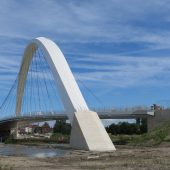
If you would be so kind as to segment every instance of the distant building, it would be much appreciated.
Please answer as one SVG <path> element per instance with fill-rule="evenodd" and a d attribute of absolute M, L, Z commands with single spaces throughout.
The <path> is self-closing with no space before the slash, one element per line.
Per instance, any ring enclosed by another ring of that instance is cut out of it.
<path fill-rule="evenodd" d="M 19 134 L 25 134 L 26 133 L 25 128 L 21 127 L 19 129 Z"/>
<path fill-rule="evenodd" d="M 51 129 L 49 125 L 46 121 L 42 126 L 42 133 L 48 133 L 52 132 L 52 127 Z"/>
<path fill-rule="evenodd" d="M 164 108 L 162 106 L 155 104 L 154 103 L 151 107 L 151 110 L 162 110 Z"/>
<path fill-rule="evenodd" d="M 28 133 L 32 133 L 33 131 L 32 125 L 27 126 L 29 127 L 25 127 L 25 132 Z"/>

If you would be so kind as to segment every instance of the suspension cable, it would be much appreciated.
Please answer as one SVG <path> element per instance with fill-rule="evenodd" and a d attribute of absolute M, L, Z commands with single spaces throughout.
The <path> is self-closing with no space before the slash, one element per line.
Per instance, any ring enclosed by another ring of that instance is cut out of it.
<path fill-rule="evenodd" d="M 90 93 L 98 102 L 100 104 L 104 107 L 105 107 L 103 102 L 92 92 L 92 90 L 87 87 L 84 83 L 84 82 L 79 79 L 78 80 L 83 86 L 84 87 L 88 90 L 87 91 L 91 92 Z"/>

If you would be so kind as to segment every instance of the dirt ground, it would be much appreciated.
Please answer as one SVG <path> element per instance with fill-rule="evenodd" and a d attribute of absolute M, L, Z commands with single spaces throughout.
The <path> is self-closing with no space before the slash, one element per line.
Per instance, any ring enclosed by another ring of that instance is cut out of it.
<path fill-rule="evenodd" d="M 10 157 L 4 156 L 0 156 L 0 161 L 1 169 L 24 170 L 71 170 L 84 169 L 88 170 L 92 169 L 101 170 L 170 170 L 170 147 L 163 146 L 159 147 L 143 147 L 117 146 L 117 150 L 113 152 L 109 153 L 94 153 L 78 151 L 72 151 L 68 154 L 63 157 L 45 158 L 36 158 L 22 157 L 8 156 Z"/>

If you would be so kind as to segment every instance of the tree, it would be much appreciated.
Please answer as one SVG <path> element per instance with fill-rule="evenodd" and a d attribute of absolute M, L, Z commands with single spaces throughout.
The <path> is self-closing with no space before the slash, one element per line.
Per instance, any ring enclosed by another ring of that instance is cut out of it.
<path fill-rule="evenodd" d="M 147 118 L 142 118 L 141 122 L 140 131 L 142 133 L 146 133 L 147 131 Z"/>
<path fill-rule="evenodd" d="M 37 133 L 41 134 L 42 132 L 42 127 L 37 126 L 37 127 L 34 128 L 34 133 Z"/>
<path fill-rule="evenodd" d="M 114 123 L 107 127 L 106 126 L 106 130 L 109 134 L 110 133 L 114 135 L 121 134 L 127 134 L 131 135 L 132 134 L 136 134 L 138 130 L 137 125 L 134 123 L 130 124 L 132 123 L 125 122 L 121 122 L 117 124 L 114 124 Z"/>
<path fill-rule="evenodd" d="M 53 131 L 55 133 L 70 134 L 71 132 L 71 125 L 67 123 L 65 122 L 67 121 L 60 120 L 56 120 L 56 122 L 54 126 Z"/>
<path fill-rule="evenodd" d="M 114 123 L 107 127 L 106 126 L 106 131 L 109 133 L 114 134 L 112 135 L 123 134 L 128 134 L 130 135 L 135 134 L 139 134 L 146 133 L 147 131 L 147 119 L 145 118 L 141 118 L 143 119 L 138 119 L 137 118 L 136 123 L 121 122 L 117 124 L 114 124 Z"/>

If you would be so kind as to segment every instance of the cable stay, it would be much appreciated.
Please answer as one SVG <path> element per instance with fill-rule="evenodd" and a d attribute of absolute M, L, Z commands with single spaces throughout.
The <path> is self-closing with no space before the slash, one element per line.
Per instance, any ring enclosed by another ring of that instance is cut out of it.
<path fill-rule="evenodd" d="M 22 101 L 21 112 L 21 116 L 31 116 L 42 115 L 55 114 L 59 113 L 64 112 L 64 107 L 60 98 L 58 90 L 56 86 L 56 82 L 54 80 L 53 74 L 46 60 L 45 54 L 44 54 L 42 49 L 38 48 L 34 53 L 32 51 L 32 60 L 29 67 L 27 77 L 24 85 L 24 89 Z M 1 117 L 12 117 L 16 115 L 15 111 L 16 109 L 17 88 L 18 82 L 18 74 L 17 77 L 10 90 L 8 94 L 0 107 L 0 111 Z"/>
<path fill-rule="evenodd" d="M 93 104 L 89 102 L 87 95 L 84 95 L 86 100 L 88 104 L 92 109 L 92 110 L 96 110 L 96 107 L 99 108 L 98 107 L 99 104 L 100 107 L 105 108 L 105 106 L 101 99 L 95 95 L 95 94 L 91 89 L 87 87 L 83 81 L 79 79 L 77 79 L 78 81 L 89 93 L 98 104 L 98 105 L 96 106 L 94 106 L 94 102 L 95 103 L 93 100 Z"/>
<path fill-rule="evenodd" d="M 41 48 L 37 48 L 37 50 L 33 52 L 33 48 L 32 51 L 32 60 L 29 67 L 26 80 L 24 85 L 24 89 L 22 101 L 21 111 L 20 115 L 23 116 L 29 116 L 44 115 L 60 113 L 65 111 L 64 108 L 62 101 L 61 101 L 54 77 L 51 69 L 47 62 L 45 54 Z M 13 84 L 7 96 L 4 101 L 0 107 L 0 114 L 4 116 L 2 117 L 14 116 L 16 115 L 15 110 L 16 112 L 16 104 L 17 92 L 18 78 L 19 74 L 18 74 L 16 79 Z M 104 107 L 104 104 L 99 97 L 97 97 L 91 89 L 86 86 L 84 82 L 78 79 L 78 81 L 86 90 L 93 98 L 93 104 L 89 102 L 87 98 L 86 99 L 91 108 L 94 108 L 94 100 L 98 103 L 97 106 Z M 87 97 L 87 93 L 85 96 Z"/>

